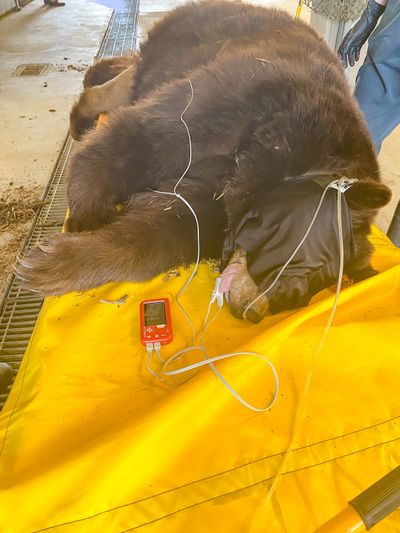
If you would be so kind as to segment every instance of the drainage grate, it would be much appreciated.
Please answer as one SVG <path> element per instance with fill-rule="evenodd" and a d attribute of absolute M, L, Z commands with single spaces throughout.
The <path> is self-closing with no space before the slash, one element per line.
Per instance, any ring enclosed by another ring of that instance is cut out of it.
<path fill-rule="evenodd" d="M 96 59 L 121 55 L 130 50 L 134 50 L 137 46 L 138 35 L 137 34 L 137 24 L 139 12 L 139 0 L 132 0 L 127 12 L 121 13 L 114 13 Z"/>
<path fill-rule="evenodd" d="M 17 372 L 27 347 L 43 302 L 42 298 L 21 288 L 14 275 L 7 288 L 1 308 L 0 321 L 0 361 L 8 363 L 13 369 L 15 376 Z M 72 139 L 68 136 L 55 167 L 52 177 L 44 196 L 44 204 L 36 216 L 24 245 L 22 255 L 26 254 L 39 242 L 62 230 L 66 210 L 65 179 L 65 172 L 68 158 L 71 153 L 73 146 Z M 0 407 L 5 403 L 9 390 L 0 395 Z"/>
<path fill-rule="evenodd" d="M 15 76 L 38 76 L 42 75 L 47 72 L 51 65 L 47 63 L 32 63 L 30 64 L 23 64 L 18 66 L 15 70 L 13 74 Z"/>
<path fill-rule="evenodd" d="M 7 288 L 2 302 L 0 306 L 0 361 L 8 363 L 13 369 L 15 377 L 27 347 L 37 319 L 43 300 L 36 295 L 22 289 L 15 277 L 12 277 Z M 24 245 L 22 255 L 26 254 L 39 242 L 61 231 L 63 224 L 67 206 L 66 201 L 66 168 L 68 159 L 74 150 L 74 143 L 68 134 L 44 196 L 44 204 L 36 216 Z M 137 42 L 137 23 L 139 11 L 139 0 L 125 0 L 126 6 L 126 13 L 113 13 L 99 50 L 97 58 L 119 55 L 129 50 L 135 49 Z M 0 395 L 0 410 L 8 396 L 9 388 L 5 393 Z M 36 64 L 43 67 L 49 64 Z M 24 67 L 29 65 L 20 65 Z"/>

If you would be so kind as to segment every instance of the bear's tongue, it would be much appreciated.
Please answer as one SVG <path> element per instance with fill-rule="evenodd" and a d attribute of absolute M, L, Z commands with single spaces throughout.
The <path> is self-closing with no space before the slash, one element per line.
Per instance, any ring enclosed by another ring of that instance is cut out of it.
<path fill-rule="evenodd" d="M 224 270 L 221 275 L 221 279 L 220 290 L 227 297 L 230 290 L 231 285 L 234 278 L 243 268 L 242 264 L 236 263 L 230 263 Z"/>

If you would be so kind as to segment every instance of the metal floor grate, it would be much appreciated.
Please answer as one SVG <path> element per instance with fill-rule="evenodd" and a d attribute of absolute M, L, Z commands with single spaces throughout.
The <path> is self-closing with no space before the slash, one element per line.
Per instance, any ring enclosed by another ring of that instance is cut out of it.
<path fill-rule="evenodd" d="M 12 276 L 7 288 L 0 306 L 0 361 L 8 363 L 13 369 L 15 376 L 21 363 L 39 314 L 43 302 L 42 298 L 21 288 L 16 278 Z M 24 245 L 22 255 L 24 255 L 39 242 L 62 230 L 64 220 L 67 207 L 66 198 L 66 169 L 69 158 L 74 149 L 74 143 L 68 134 L 44 196 L 44 203 L 35 218 Z M 113 13 L 97 55 L 98 59 L 115 55 L 119 55 L 129 50 L 135 49 L 137 44 L 137 25 L 139 10 L 139 0 L 125 0 L 126 12 L 122 13 Z M 0 395 L 0 410 L 9 394 L 10 387 L 5 393 Z"/>
<path fill-rule="evenodd" d="M 16 278 L 13 276 L 7 288 L 1 308 L 0 321 L 0 361 L 7 362 L 13 369 L 15 376 L 17 372 L 27 347 L 43 302 L 42 298 L 21 288 Z M 65 182 L 65 172 L 67 161 L 73 146 L 72 140 L 69 136 L 64 145 L 56 165 L 51 179 L 44 196 L 44 204 L 37 214 L 31 228 L 24 245 L 22 255 L 24 255 L 40 241 L 49 237 L 55 233 L 61 231 L 66 211 Z M 7 397 L 9 390 L 0 395 L 0 405 L 3 405 Z"/>
<path fill-rule="evenodd" d="M 132 10 L 125 13 L 114 13 L 107 33 L 98 54 L 97 58 L 108 57 L 122 55 L 130 50 L 134 50 L 137 46 L 137 22 L 139 11 L 138 6 L 140 1 L 136 0 L 132 0 Z"/>
<path fill-rule="evenodd" d="M 22 64 L 18 66 L 15 70 L 13 74 L 15 76 L 40 76 L 47 72 L 51 64 L 45 63 L 32 63 L 30 64 Z"/>

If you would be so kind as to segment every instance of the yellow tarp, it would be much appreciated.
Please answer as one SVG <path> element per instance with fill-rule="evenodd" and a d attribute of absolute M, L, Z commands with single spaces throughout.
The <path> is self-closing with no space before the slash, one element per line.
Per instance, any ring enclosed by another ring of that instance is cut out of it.
<path fill-rule="evenodd" d="M 181 386 L 170 387 L 159 382 L 146 371 L 145 354 L 138 339 L 138 310 L 141 299 L 153 297 L 174 297 L 189 272 L 166 280 L 160 277 L 146 284 L 112 284 L 86 294 L 47 298 L 14 386 L 1 416 L 1 455 L 0 532 L 13 533 L 50 531 L 55 533 L 144 531 L 153 533 L 184 532 L 198 533 L 215 532 L 309 532 L 346 506 L 347 501 L 400 463 L 400 252 L 375 230 L 372 239 L 377 248 L 373 263 L 382 273 L 343 291 L 333 326 L 316 366 L 301 430 L 276 493 L 268 507 L 262 505 L 286 447 L 309 364 L 333 303 L 333 293 L 324 291 L 305 309 L 270 317 L 255 326 L 235 319 L 225 307 L 206 335 L 210 354 L 242 349 L 259 351 L 273 360 L 282 382 L 279 397 L 273 411 L 260 414 L 249 411 L 230 395 L 207 367 Z M 274 388 L 271 373 L 258 360 L 242 357 L 219 362 L 218 367 L 247 400 L 259 405 L 268 401 Z M 201 266 L 198 276 L 182 298 L 198 329 L 203 319 L 215 276 L 208 265 Z M 166 356 L 190 343 L 190 330 L 175 303 L 171 304 L 176 340 L 163 351 Z M 376 528 L 376 533 L 400 532 L 400 513 L 395 514 Z M 113 300 L 127 294 L 125 304 L 101 303 L 101 299 Z"/>

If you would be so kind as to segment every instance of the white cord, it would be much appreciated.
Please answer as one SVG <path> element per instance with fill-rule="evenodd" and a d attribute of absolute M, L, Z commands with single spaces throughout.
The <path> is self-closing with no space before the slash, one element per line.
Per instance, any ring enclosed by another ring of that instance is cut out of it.
<path fill-rule="evenodd" d="M 176 302 L 184 315 L 190 326 L 192 331 L 192 338 L 194 343 L 196 335 L 194 326 L 188 314 L 179 301 L 180 297 L 192 281 L 197 271 L 200 260 L 200 225 L 196 214 L 192 207 L 187 200 L 178 193 L 176 191 L 181 182 L 186 175 L 192 163 L 192 141 L 190 131 L 187 124 L 183 118 L 186 112 L 189 108 L 194 98 L 194 91 L 191 79 L 189 77 L 189 82 L 191 90 L 191 95 L 189 101 L 180 115 L 180 119 L 184 126 L 188 137 L 189 153 L 188 163 L 184 171 L 175 185 L 172 193 L 163 191 L 153 190 L 155 193 L 173 196 L 181 200 L 190 210 L 196 222 L 196 232 L 197 252 L 195 265 L 188 279 L 176 295 Z"/>
<path fill-rule="evenodd" d="M 180 374 L 208 365 L 223 384 L 238 401 L 251 410 L 258 412 L 263 412 L 272 408 L 276 401 L 279 390 L 279 379 L 275 367 L 267 358 L 256 352 L 243 351 L 241 352 L 232 352 L 210 357 L 205 346 L 204 339 L 205 332 L 211 325 L 220 313 L 222 307 L 221 306 L 209 322 L 208 321 L 209 315 L 211 310 L 212 300 L 210 300 L 204 323 L 199 335 L 200 345 L 186 348 L 177 352 L 165 361 L 162 370 L 163 374 L 170 376 Z M 275 383 L 275 389 L 271 400 L 267 406 L 259 408 L 251 405 L 243 398 L 239 395 L 220 373 L 215 366 L 214 362 L 234 357 L 240 355 L 247 355 L 256 357 L 261 359 L 271 368 Z M 195 350 L 199 350 L 204 354 L 205 360 L 180 368 L 176 370 L 168 371 L 167 367 L 177 360 L 185 353 Z"/>
<path fill-rule="evenodd" d="M 327 185 L 322 194 L 318 205 L 316 209 L 309 225 L 304 235 L 299 243 L 293 252 L 285 263 L 279 271 L 272 283 L 261 293 L 248 304 L 245 309 L 243 313 L 243 318 L 246 319 L 247 312 L 253 305 L 257 301 L 273 288 L 286 268 L 290 263 L 307 238 L 312 228 L 321 208 L 323 201 L 328 190 L 332 186 L 331 183 Z"/>
<path fill-rule="evenodd" d="M 163 363 L 162 373 L 166 375 L 177 375 L 198 368 L 202 366 L 209 365 L 213 371 L 220 380 L 231 393 L 235 397 L 244 405 L 254 411 L 261 412 L 268 410 L 273 406 L 277 398 L 279 387 L 279 379 L 275 369 L 270 361 L 262 355 L 255 352 L 236 352 L 219 355 L 221 356 L 210 357 L 205 347 L 203 338 L 205 331 L 216 318 L 220 310 L 220 308 L 209 324 L 207 323 L 211 308 L 212 300 L 210 300 L 203 327 L 199 335 L 200 341 L 200 345 L 183 349 L 176 353 Z M 238 394 L 223 377 L 218 371 L 213 363 L 237 355 L 252 355 L 262 359 L 269 365 L 273 373 L 275 381 L 275 392 L 269 405 L 264 408 L 258 408 L 251 405 Z M 312 376 L 312 369 L 316 359 L 321 351 L 332 323 L 336 309 L 341 287 L 344 265 L 344 252 L 342 223 L 341 200 L 341 194 L 346 191 L 350 181 L 346 178 L 342 178 L 339 180 L 335 180 L 329 183 L 324 189 L 316 209 L 305 233 L 301 240 L 289 258 L 280 270 L 268 288 L 251 302 L 245 310 L 244 315 L 257 299 L 269 291 L 277 282 L 285 269 L 293 259 L 295 255 L 307 238 L 316 220 L 321 208 L 327 192 L 329 188 L 337 188 L 338 192 L 337 207 L 338 212 L 337 219 L 338 223 L 340 264 L 338 278 L 336 297 L 332 311 L 314 356 L 306 382 L 303 399 L 307 396 Z M 204 353 L 205 360 L 181 368 L 173 371 L 168 371 L 166 368 L 184 354 L 193 350 L 198 350 Z M 274 489 L 275 488 L 271 487 L 267 502 L 271 496 Z M 285 457 L 282 463 L 283 467 L 286 462 Z M 197 226 L 199 221 L 195 216 Z M 279 470 L 277 476 L 281 476 Z M 189 285 L 185 284 L 184 289 Z"/>
<path fill-rule="evenodd" d="M 185 170 L 175 185 L 173 192 L 176 194 L 177 187 L 178 187 L 190 168 L 192 161 L 192 143 L 190 131 L 186 122 L 183 117 L 189 108 L 192 103 L 194 96 L 194 91 L 191 79 L 188 79 L 190 85 L 191 91 L 191 95 L 188 103 L 180 115 L 180 119 L 184 126 L 186 130 L 188 138 L 189 143 L 189 158 L 187 166 Z"/>
<path fill-rule="evenodd" d="M 289 456 L 293 449 L 300 425 L 303 419 L 304 411 L 311 383 L 313 373 L 317 359 L 321 352 L 329 331 L 331 327 L 338 303 L 341 289 L 344 266 L 344 243 L 342 219 L 342 195 L 347 189 L 348 180 L 342 177 L 337 184 L 337 218 L 339 251 L 339 271 L 334 303 L 317 348 L 312 358 L 307 375 L 302 397 L 298 407 L 290 441 L 278 470 L 275 476 L 266 498 L 264 505 L 267 506 L 275 490 L 279 480 L 286 466 Z M 328 187 L 334 186 L 331 182 Z"/>
<path fill-rule="evenodd" d="M 180 297 L 192 281 L 198 269 L 200 261 L 200 227 L 197 215 L 187 200 L 178 193 L 173 193 L 162 191 L 153 190 L 157 193 L 173 196 L 179 199 L 186 205 L 193 215 L 196 223 L 196 235 L 197 249 L 196 260 L 192 271 L 189 277 L 185 283 L 178 292 L 176 296 L 176 300 L 177 304 L 181 310 L 189 324 L 191 328 L 192 332 L 192 342 L 195 343 L 196 334 L 194 326 L 187 312 L 179 300 Z"/>

